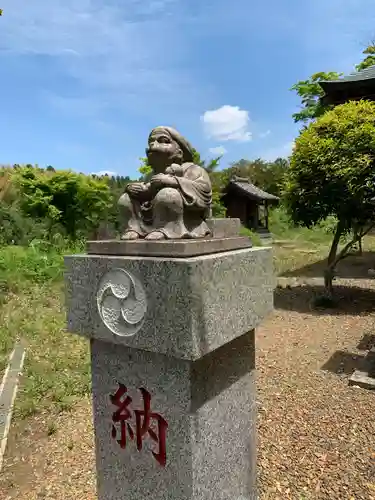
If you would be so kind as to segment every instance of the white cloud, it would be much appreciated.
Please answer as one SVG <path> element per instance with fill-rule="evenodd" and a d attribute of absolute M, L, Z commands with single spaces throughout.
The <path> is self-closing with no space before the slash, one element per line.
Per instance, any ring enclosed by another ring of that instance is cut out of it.
<path fill-rule="evenodd" d="M 245 110 L 241 110 L 238 106 L 225 105 L 215 110 L 207 110 L 201 117 L 205 132 L 209 138 L 221 141 L 229 141 L 246 142 L 251 140 L 252 135 L 248 128 L 250 123 L 249 113 Z"/>
<path fill-rule="evenodd" d="M 102 171 L 96 172 L 92 172 L 91 175 L 101 176 L 105 176 L 106 175 L 110 177 L 114 177 L 114 176 L 118 175 L 116 172 L 104 170 Z"/>
<path fill-rule="evenodd" d="M 210 148 L 209 151 L 211 153 L 218 156 L 221 156 L 227 153 L 227 151 L 225 147 L 221 145 L 219 146 Z"/>

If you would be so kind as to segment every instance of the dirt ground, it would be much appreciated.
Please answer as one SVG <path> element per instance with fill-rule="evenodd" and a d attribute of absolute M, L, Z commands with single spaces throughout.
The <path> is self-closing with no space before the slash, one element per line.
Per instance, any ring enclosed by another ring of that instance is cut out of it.
<path fill-rule="evenodd" d="M 319 287 L 300 286 L 277 290 L 275 298 L 276 312 L 258 331 L 257 357 L 259 402 L 259 416 L 258 421 L 259 443 L 258 463 L 261 498 L 265 500 L 306 499 L 375 500 L 375 393 L 355 387 L 348 386 L 348 378 L 355 368 L 360 367 L 367 350 L 374 342 L 375 283 L 367 281 L 346 282 L 342 281 L 337 291 L 343 296 L 339 309 L 331 312 L 311 312 L 311 297 L 319 291 Z"/>
<path fill-rule="evenodd" d="M 275 295 L 275 313 L 257 330 L 257 356 L 259 412 L 258 421 L 259 444 L 258 459 L 260 498 L 264 500 L 308 499 L 367 500 L 375 499 L 375 393 L 348 385 L 348 377 L 361 362 L 367 350 L 375 340 L 375 281 L 367 279 L 346 279 L 336 282 L 338 293 L 343 296 L 338 309 L 318 312 L 311 309 L 311 298 L 320 291 L 319 285 L 299 283 L 277 289 Z M 90 401 L 84 401 L 71 412 L 59 415 L 53 422 L 51 415 L 45 414 L 28 419 L 27 425 L 15 424 L 11 434 L 5 464 L 0 480 L 0 500 L 18 499 L 91 500 L 96 499 L 93 444 Z"/>

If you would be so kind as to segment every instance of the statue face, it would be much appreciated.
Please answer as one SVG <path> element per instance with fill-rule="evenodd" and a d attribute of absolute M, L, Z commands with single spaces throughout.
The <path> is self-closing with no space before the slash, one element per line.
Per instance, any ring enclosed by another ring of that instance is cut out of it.
<path fill-rule="evenodd" d="M 182 157 L 182 152 L 179 146 L 166 131 L 160 130 L 155 130 L 150 135 L 146 152 L 150 166 L 155 170 L 159 171 L 163 171 L 165 168 L 173 163 L 181 163 Z"/>

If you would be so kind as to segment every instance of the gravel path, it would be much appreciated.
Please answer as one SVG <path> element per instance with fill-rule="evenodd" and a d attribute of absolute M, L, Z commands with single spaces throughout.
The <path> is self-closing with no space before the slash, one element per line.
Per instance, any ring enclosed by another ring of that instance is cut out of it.
<path fill-rule="evenodd" d="M 298 284 L 276 291 L 276 312 L 257 332 L 257 354 L 259 405 L 259 451 L 258 456 L 260 495 L 261 500 L 313 499 L 336 500 L 375 500 L 375 393 L 349 386 L 347 382 L 348 374 L 360 364 L 365 349 L 373 339 L 375 312 L 375 282 L 366 280 L 336 283 L 348 287 L 337 290 L 344 296 L 339 309 L 330 312 L 311 312 L 310 300 L 319 289 L 319 285 L 309 286 Z M 40 415 L 29 420 L 27 427 L 15 426 L 10 438 L 9 449 L 0 483 L 0 500 L 20 499 L 25 500 L 50 499 L 57 500 L 95 500 L 95 478 L 90 401 L 83 401 L 73 412 L 61 415 L 53 422 L 50 415 Z"/>
<path fill-rule="evenodd" d="M 312 288 L 301 286 L 277 291 L 275 301 L 280 308 L 268 322 L 259 329 L 257 337 L 259 409 L 258 427 L 259 431 L 259 478 L 263 499 L 312 499 L 365 500 L 375 499 L 375 393 L 354 387 L 348 387 L 348 375 L 358 366 L 366 352 L 358 348 L 366 349 L 373 340 L 375 312 L 375 291 L 374 282 L 365 281 L 351 282 L 352 287 L 340 289 L 340 285 L 350 285 L 342 280 L 337 288 L 344 297 L 338 310 L 331 313 L 313 313 L 309 310 Z"/>

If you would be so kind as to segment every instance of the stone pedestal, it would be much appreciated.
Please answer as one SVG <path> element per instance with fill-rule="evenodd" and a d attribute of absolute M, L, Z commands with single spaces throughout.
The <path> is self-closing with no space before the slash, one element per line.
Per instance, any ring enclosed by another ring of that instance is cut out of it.
<path fill-rule="evenodd" d="M 91 254 L 66 257 L 68 330 L 89 337 L 91 342 L 92 382 L 99 500 L 256 500 L 256 408 L 254 380 L 254 330 L 272 309 L 274 282 L 271 250 L 267 248 L 246 248 L 194 257 L 117 256 Z"/>

